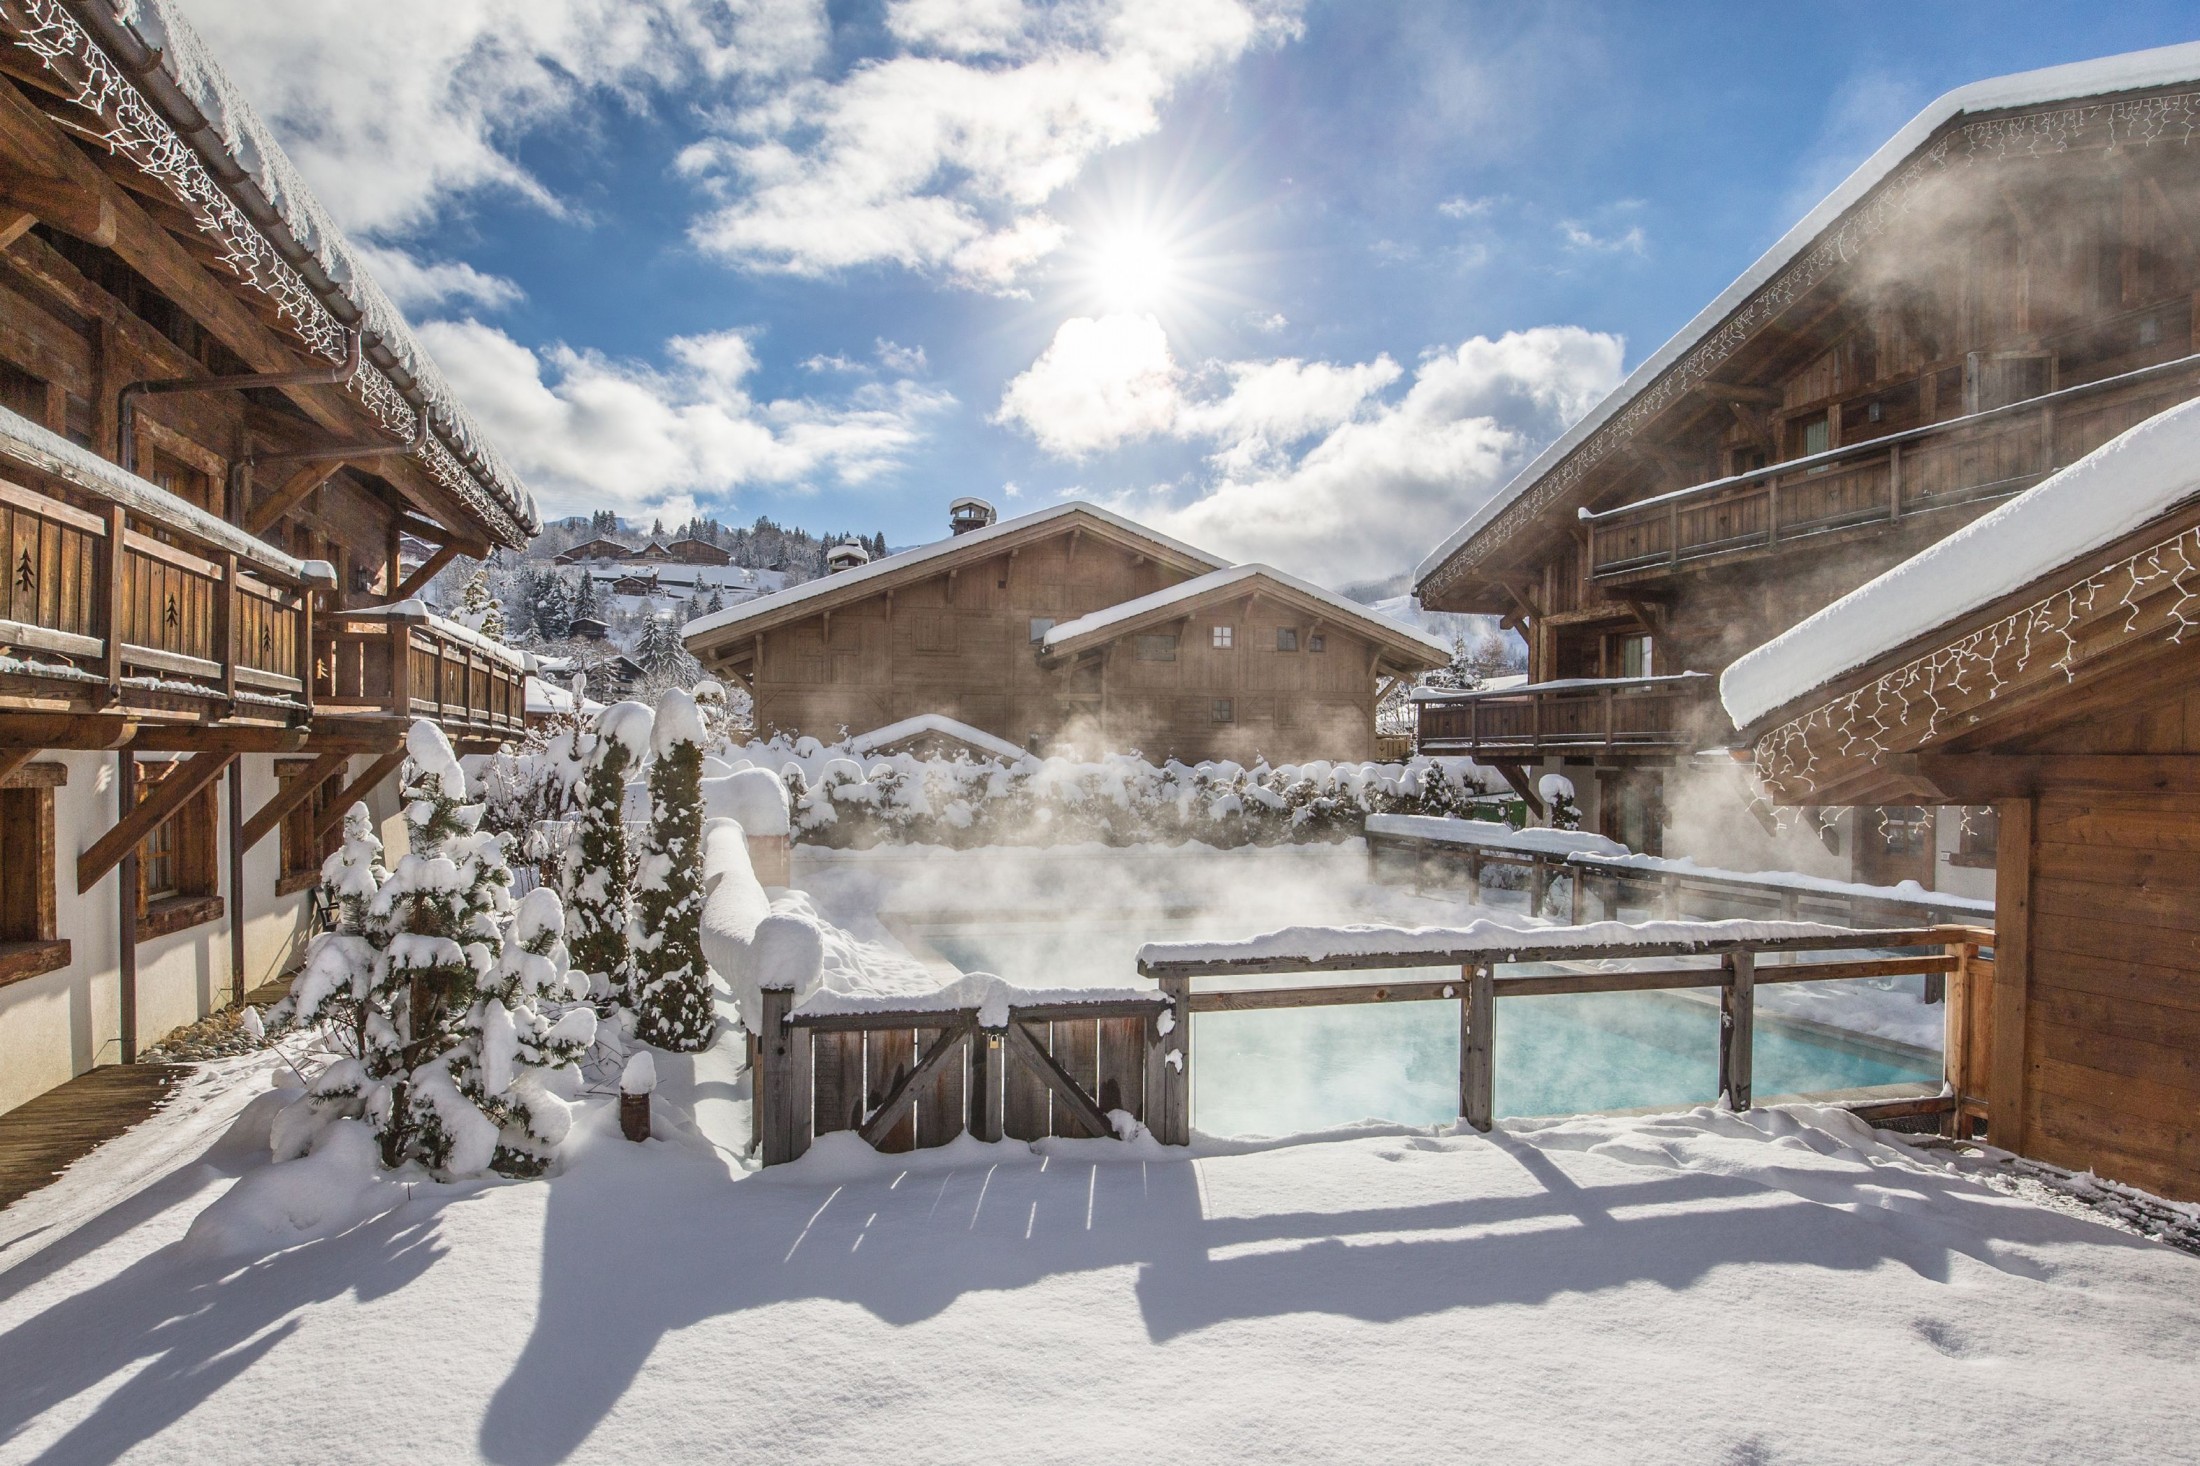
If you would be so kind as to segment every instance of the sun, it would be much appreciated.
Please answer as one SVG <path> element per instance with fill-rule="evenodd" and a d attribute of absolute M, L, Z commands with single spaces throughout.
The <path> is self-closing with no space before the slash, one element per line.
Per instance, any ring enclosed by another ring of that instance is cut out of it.
<path fill-rule="evenodd" d="M 1145 229 L 1118 229 L 1096 237 L 1089 246 L 1087 270 L 1092 288 L 1108 310 L 1120 312 L 1152 311 L 1169 303 L 1181 283 L 1180 266 L 1174 250 L 1158 232 Z"/>

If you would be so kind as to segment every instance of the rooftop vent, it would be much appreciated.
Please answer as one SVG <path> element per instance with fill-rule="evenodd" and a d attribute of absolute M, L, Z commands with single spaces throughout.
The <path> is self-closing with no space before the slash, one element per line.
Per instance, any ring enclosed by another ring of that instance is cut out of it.
<path fill-rule="evenodd" d="M 831 547 L 827 552 L 825 559 L 828 574 L 856 568 L 868 564 L 871 558 L 868 551 L 858 543 L 844 542 Z"/>
<path fill-rule="evenodd" d="M 950 523 L 953 534 L 958 535 L 988 527 L 996 522 L 997 512 L 992 503 L 973 497 L 963 497 L 953 501 L 950 506 Z"/>

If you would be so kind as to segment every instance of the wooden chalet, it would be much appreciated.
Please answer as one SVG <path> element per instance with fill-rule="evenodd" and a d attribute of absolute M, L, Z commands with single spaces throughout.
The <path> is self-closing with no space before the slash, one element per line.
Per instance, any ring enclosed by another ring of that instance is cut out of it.
<path fill-rule="evenodd" d="M 576 545 L 554 557 L 553 563 L 562 566 L 608 561 L 620 561 L 634 558 L 637 552 L 616 540 L 597 538 Z"/>
<path fill-rule="evenodd" d="M 707 540 L 695 538 L 683 538 L 664 546 L 664 556 L 674 563 L 695 565 L 730 566 L 733 561 L 732 552 Z"/>
<path fill-rule="evenodd" d="M 740 679 L 754 694 L 759 730 L 826 739 L 935 714 L 1027 749 L 1136 750 L 1153 759 L 1365 759 L 1374 756 L 1376 704 L 1391 682 L 1448 661 L 1446 647 L 1359 606 L 1263 566 L 1233 567 L 1097 507 L 1073 502 L 1011 520 L 960 527 L 950 538 L 759 598 L 687 624 L 685 643 L 713 675 Z"/>
<path fill-rule="evenodd" d="M 1983 1122 L 1994 1145 L 2190 1201 L 2200 1199 L 2200 633 L 2193 578 L 2200 565 L 2200 402 L 2177 408 L 1737 662 L 1724 679 L 1725 702 L 1745 728 L 1764 787 L 1782 804 L 1856 803 L 1975 807 L 1997 824 L 1997 925 L 1992 956 L 1968 1002 L 1952 1004 L 1950 1044 L 1962 1113 Z"/>
<path fill-rule="evenodd" d="M 1539 769 L 1571 774 L 1587 815 L 1602 832 L 1654 851 L 1669 823 L 1665 786 L 1695 754 L 1734 737 L 1713 693 L 1715 676 L 1738 655 L 2200 388 L 2194 293 L 2200 290 L 2200 153 L 2185 141 L 2200 122 L 2200 47 L 2179 47 L 1989 81 L 1948 94 L 1928 108 L 1422 564 L 1415 580 L 1428 609 L 1497 614 L 1529 641 L 1530 683 L 1518 689 L 1420 703 L 1421 751 L 1472 755 L 1509 768 L 1529 793 Z M 1992 865 L 1961 820 L 1903 805 L 1827 824 L 1859 880 L 1963 886 L 1965 864 Z M 1736 783 L 1734 820 L 1750 824 Z"/>
<path fill-rule="evenodd" d="M 144 1046 L 290 967 L 310 926 L 310 887 L 343 810 L 358 799 L 391 817 L 403 732 L 415 716 L 439 720 L 461 749 L 490 747 L 522 726 L 524 662 L 515 654 L 427 611 L 415 595 L 453 559 L 525 542 L 540 525 L 525 490 L 500 463 L 406 327 L 168 0 L 0 0 L 0 543 L 8 562 L 0 600 L 0 1110 L 99 1064 L 134 1060 Z"/>

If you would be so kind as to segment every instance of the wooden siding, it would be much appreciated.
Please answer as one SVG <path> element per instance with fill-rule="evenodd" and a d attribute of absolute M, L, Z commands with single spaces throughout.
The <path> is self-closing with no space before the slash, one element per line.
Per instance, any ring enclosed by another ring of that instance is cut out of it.
<path fill-rule="evenodd" d="M 1053 536 L 1021 542 L 950 577 L 944 573 L 764 632 L 754 688 L 761 729 L 831 739 L 924 714 L 943 714 L 1024 746 L 1140 751 L 1151 758 L 1365 759 L 1374 754 L 1375 644 L 1332 623 L 1322 627 L 1323 651 L 1309 650 L 1314 622 L 1304 611 L 1254 594 L 1194 611 L 1179 623 L 1145 628 L 1146 634 L 1177 637 L 1173 661 L 1144 656 L 1135 635 L 1057 668 L 1041 665 L 1031 636 L 1034 621 L 1064 622 L 1180 583 L 1187 577 L 1125 547 L 1066 527 Z M 1278 650 L 1278 629 L 1294 631 L 1298 649 Z M 1231 647 L 1214 646 L 1212 627 L 1229 626 Z M 1228 701 L 1229 722 L 1217 721 L 1217 701 Z"/>
<path fill-rule="evenodd" d="M 2023 1004 L 2023 1146 L 2028 1153 L 2184 1200 L 2200 1199 L 2200 796 L 2048 791 L 2038 799 L 2031 859 L 2029 945 Z"/>

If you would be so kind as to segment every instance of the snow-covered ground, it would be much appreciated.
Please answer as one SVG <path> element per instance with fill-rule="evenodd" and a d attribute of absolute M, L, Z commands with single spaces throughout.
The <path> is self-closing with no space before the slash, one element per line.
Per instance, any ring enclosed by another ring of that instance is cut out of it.
<path fill-rule="evenodd" d="M 745 1084 L 709 1058 L 664 1064 L 658 1142 L 625 1143 L 607 1098 L 587 1101 L 560 1170 L 541 1182 L 385 1185 L 372 1214 L 330 1235 L 283 1235 L 280 1209 L 224 1203 L 230 1227 L 191 1224 L 244 1177 L 266 1176 L 265 1103 L 239 1108 L 279 1061 L 268 1055 L 218 1066 L 126 1144 L 174 1166 L 152 1176 L 101 1151 L 31 1203 L 51 1227 L 25 1240 L 13 1208 L 0 1235 L 0 1460 L 89 1461 L 1277 1460 L 2158 1462 L 2188 1458 L 2199 1427 L 2200 1262 L 2107 1226 L 2001 1195 L 1836 1113 L 1801 1109 L 1506 1125 L 1491 1136 L 1377 1126 L 1261 1146 L 1206 1142 L 1184 1160 L 1107 1141 L 955 1146 L 911 1157 L 874 1157 L 839 1135 L 790 1168 L 751 1174 L 729 1152 L 745 1122 Z"/>

